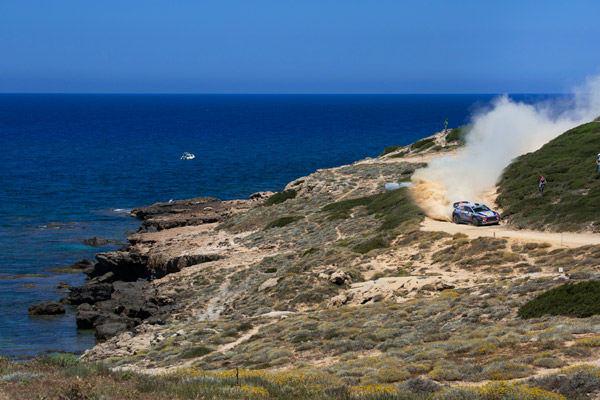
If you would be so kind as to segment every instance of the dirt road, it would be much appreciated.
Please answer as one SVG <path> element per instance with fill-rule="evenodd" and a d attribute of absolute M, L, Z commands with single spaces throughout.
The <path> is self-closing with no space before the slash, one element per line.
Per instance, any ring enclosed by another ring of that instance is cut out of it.
<path fill-rule="evenodd" d="M 503 225 L 480 226 L 480 227 L 464 224 L 455 224 L 451 222 L 438 221 L 426 217 L 423 223 L 421 229 L 425 231 L 443 231 L 452 234 L 460 232 L 466 234 L 470 238 L 475 238 L 484 236 L 489 237 L 500 237 L 516 239 L 526 241 L 547 242 L 556 247 L 577 247 L 585 245 L 600 245 L 600 234 L 552 233 L 554 232 L 544 232 L 525 230 L 512 230 Z"/>

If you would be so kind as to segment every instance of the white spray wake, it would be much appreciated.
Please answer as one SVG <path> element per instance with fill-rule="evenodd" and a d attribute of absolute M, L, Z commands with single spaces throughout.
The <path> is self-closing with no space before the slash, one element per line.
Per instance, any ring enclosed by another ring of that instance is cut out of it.
<path fill-rule="evenodd" d="M 449 220 L 452 210 L 452 203 L 461 200 L 478 201 L 483 194 L 493 189 L 505 167 L 517 156 L 539 149 L 545 143 L 571 128 L 592 120 L 600 115 L 600 76 L 589 79 L 586 84 L 574 91 L 574 98 L 559 116 L 552 112 L 553 108 L 546 104 L 529 105 L 516 102 L 504 95 L 494 100 L 492 110 L 475 116 L 471 119 L 473 126 L 467 137 L 466 146 L 454 156 L 446 155 L 430 162 L 427 168 L 418 170 L 413 176 L 413 196 L 429 217 L 441 220 Z"/>

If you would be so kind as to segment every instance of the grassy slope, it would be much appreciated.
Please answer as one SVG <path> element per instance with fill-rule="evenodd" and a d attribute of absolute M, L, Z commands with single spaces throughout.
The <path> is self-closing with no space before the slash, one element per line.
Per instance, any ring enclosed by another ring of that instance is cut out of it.
<path fill-rule="evenodd" d="M 600 151 L 600 122 L 592 122 L 575 128 L 554 139 L 535 152 L 523 155 L 513 162 L 505 171 L 500 182 L 497 202 L 504 210 L 503 216 L 517 226 L 538 229 L 549 229 L 559 231 L 574 231 L 589 228 L 600 232 L 600 176 L 597 172 L 595 159 Z M 538 194 L 537 177 L 540 173 L 545 176 L 548 183 L 543 197 Z"/>

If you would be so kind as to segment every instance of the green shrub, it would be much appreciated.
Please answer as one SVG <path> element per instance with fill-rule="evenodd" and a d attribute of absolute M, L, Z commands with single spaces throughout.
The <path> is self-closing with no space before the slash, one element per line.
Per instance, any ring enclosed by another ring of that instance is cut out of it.
<path fill-rule="evenodd" d="M 519 309 L 518 314 L 523 318 L 533 318 L 540 317 L 547 314 L 556 315 L 562 315 L 583 318 L 593 315 L 600 314 L 600 281 L 590 281 L 574 284 L 566 284 L 550 290 L 540 295 L 534 299 L 528 302 Z"/>
<path fill-rule="evenodd" d="M 416 142 L 411 145 L 411 149 L 416 150 L 428 147 L 433 146 L 435 142 L 434 141 L 432 138 L 424 138 L 426 139 L 422 139 Z"/>
<path fill-rule="evenodd" d="M 282 192 L 276 193 L 267 199 L 267 200 L 264 204 L 264 206 L 269 206 L 279 204 L 284 202 L 289 199 L 295 198 L 297 194 L 296 190 L 290 189 L 291 190 L 286 190 Z"/>
<path fill-rule="evenodd" d="M 197 346 L 183 352 L 181 356 L 184 358 L 195 358 L 203 356 L 212 352 L 213 350 L 214 349 L 204 346 Z"/>
<path fill-rule="evenodd" d="M 390 158 L 402 158 L 408 154 L 408 151 L 402 151 L 404 152 L 400 152 L 396 154 L 390 156 Z"/>
<path fill-rule="evenodd" d="M 390 247 L 389 246 L 388 242 L 384 239 L 380 237 L 376 237 L 363 242 L 358 245 L 351 250 L 361 254 L 365 254 L 375 249 L 384 248 Z"/>
<path fill-rule="evenodd" d="M 73 354 L 69 353 L 56 353 L 42 360 L 44 363 L 57 366 L 64 367 L 76 365 L 80 362 L 79 358 Z"/>
<path fill-rule="evenodd" d="M 247 331 L 251 329 L 252 329 L 253 325 L 251 322 L 247 321 L 245 322 L 243 322 L 237 326 L 236 330 L 240 332 L 244 331 Z"/>
<path fill-rule="evenodd" d="M 308 255 L 313 254 L 319 251 L 319 249 L 314 247 L 311 248 L 303 252 L 302 257 L 304 257 Z"/>
<path fill-rule="evenodd" d="M 452 142 L 457 141 L 461 144 L 459 145 L 464 145 L 466 141 L 466 137 L 472 126 L 470 125 L 467 126 L 461 126 L 453 129 L 447 134 L 446 139 L 447 142 Z"/>
<path fill-rule="evenodd" d="M 390 146 L 386 148 L 385 148 L 383 152 L 378 156 L 380 157 L 386 155 L 399 149 L 405 147 L 403 146 Z"/>
<path fill-rule="evenodd" d="M 416 205 L 411 198 L 408 189 L 402 188 L 366 197 L 347 200 L 329 204 L 322 208 L 321 212 L 329 212 L 330 214 L 349 213 L 351 209 L 360 206 L 364 206 L 369 214 L 374 214 L 383 220 L 382 225 L 378 228 L 380 231 L 391 230 L 412 219 L 419 223 L 423 218 L 423 213 Z"/>
<path fill-rule="evenodd" d="M 287 217 L 282 217 L 269 223 L 265 228 L 265 229 L 269 229 L 277 227 L 283 227 L 304 218 L 304 216 L 285 216 Z"/>
<path fill-rule="evenodd" d="M 566 132 L 549 142 L 537 151 L 519 157 L 505 169 L 499 184 L 497 202 L 503 209 L 503 218 L 518 226 L 536 229 L 545 229 L 550 228 L 555 231 L 578 230 L 589 227 L 596 231 L 600 231 L 600 176 L 597 172 L 596 160 L 600 145 L 600 122 L 590 122 Z M 537 180 L 539 174 L 546 177 L 548 183 L 543 196 L 539 194 Z"/>

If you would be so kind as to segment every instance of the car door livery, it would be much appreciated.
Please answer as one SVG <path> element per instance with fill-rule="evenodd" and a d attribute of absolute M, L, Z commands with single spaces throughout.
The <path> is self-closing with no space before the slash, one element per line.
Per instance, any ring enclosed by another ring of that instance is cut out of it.
<path fill-rule="evenodd" d="M 471 222 L 471 219 L 473 212 L 471 208 L 467 206 L 463 206 L 462 220 L 465 222 Z"/>

